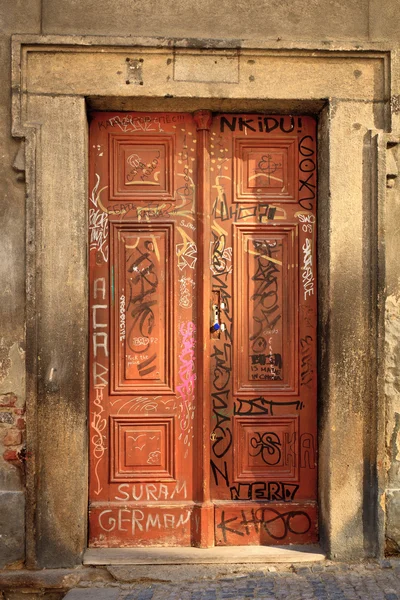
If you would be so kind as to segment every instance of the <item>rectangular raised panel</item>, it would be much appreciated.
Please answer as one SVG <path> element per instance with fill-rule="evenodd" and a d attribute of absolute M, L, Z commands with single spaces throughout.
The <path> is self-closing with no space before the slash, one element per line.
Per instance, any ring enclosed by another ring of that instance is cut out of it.
<path fill-rule="evenodd" d="M 252 483 L 265 480 L 297 482 L 299 477 L 298 450 L 299 444 L 298 417 L 236 417 L 234 419 L 234 482 Z"/>
<path fill-rule="evenodd" d="M 173 330 L 174 298 L 172 293 L 173 285 L 173 271 L 170 267 L 173 263 L 173 230 L 171 224 L 144 226 L 140 224 L 111 224 L 112 256 L 111 261 L 114 266 L 114 271 L 111 275 L 111 294 L 115 308 L 112 323 L 112 337 L 115 341 L 112 346 L 111 377 L 112 385 L 111 394 L 124 394 L 141 393 L 150 394 L 173 394 L 173 369 L 175 342 Z"/>
<path fill-rule="evenodd" d="M 119 416 L 110 416 L 111 447 L 110 456 L 110 482 L 157 481 L 175 480 L 174 431 L 174 417 L 144 417 Z"/>
<path fill-rule="evenodd" d="M 192 503 L 177 503 L 173 505 L 159 504 L 155 502 L 145 505 L 138 503 L 126 503 L 118 505 L 107 503 L 95 503 L 91 504 L 89 511 L 91 523 L 91 529 L 89 535 L 89 546 L 96 548 L 120 548 L 166 546 L 190 546 L 192 541 L 192 534 L 195 524 L 194 512 Z"/>
<path fill-rule="evenodd" d="M 234 249 L 235 275 L 234 301 L 235 305 L 234 322 L 236 337 L 234 341 L 235 393 L 249 395 L 264 393 L 296 394 L 298 387 L 298 319 L 297 315 L 298 295 L 298 225 L 292 224 L 283 226 L 263 225 L 238 225 L 234 224 Z"/>
<path fill-rule="evenodd" d="M 185 54 L 180 55 L 174 54 L 174 62 L 173 77 L 174 81 L 183 82 L 198 82 L 239 84 L 239 58 L 237 50 L 230 51 L 225 49 L 223 55 L 217 55 L 215 52 L 209 53 L 202 50 L 201 54 L 191 51 Z M 201 63 L 199 60 L 201 55 Z"/>
<path fill-rule="evenodd" d="M 174 137 L 170 135 L 159 136 L 139 135 L 121 136 L 109 134 L 110 154 L 110 200 L 122 200 L 126 199 L 139 201 L 154 200 L 174 200 Z"/>
<path fill-rule="evenodd" d="M 252 202 L 256 199 L 284 202 L 297 202 L 298 189 L 296 176 L 297 160 L 297 139 L 288 137 L 283 139 L 274 138 L 270 140 L 253 138 L 247 139 L 239 138 L 235 140 L 234 179 L 235 188 L 233 195 L 233 202 Z"/>

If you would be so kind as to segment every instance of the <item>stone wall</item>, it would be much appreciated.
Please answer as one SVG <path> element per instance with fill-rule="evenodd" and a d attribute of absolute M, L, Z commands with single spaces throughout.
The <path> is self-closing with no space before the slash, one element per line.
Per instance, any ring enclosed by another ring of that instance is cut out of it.
<path fill-rule="evenodd" d="M 22 143 L 11 137 L 11 68 L 10 39 L 13 34 L 69 35 L 82 36 L 126 36 L 128 45 L 130 36 L 146 36 L 183 39 L 192 46 L 201 45 L 200 39 L 216 47 L 240 47 L 245 39 L 248 48 L 252 43 L 278 41 L 282 48 L 294 48 L 305 41 L 329 49 L 332 45 L 351 44 L 359 50 L 376 42 L 386 42 L 389 48 L 400 42 L 400 22 L 397 3 L 393 0 L 356 0 L 350 3 L 344 0 L 296 0 L 291 2 L 270 0 L 260 3 L 250 0 L 222 0 L 217 3 L 206 0 L 178 0 L 140 3 L 135 0 L 99 1 L 87 0 L 13 0 L 5 5 L 1 19 L 0 121 L 3 125 L 0 134 L 1 163 L 0 278 L 2 285 L 0 291 L 1 330 L 0 341 L 0 532 L 0 566 L 19 566 L 25 558 L 24 537 L 24 476 L 25 464 L 33 458 L 25 450 L 24 408 L 25 404 L 25 209 L 24 156 Z M 387 441 L 386 466 L 380 469 L 387 471 L 387 535 L 394 550 L 400 542 L 400 279 L 398 272 L 398 258 L 400 246 L 397 223 L 400 217 L 398 180 L 395 168 L 391 167 L 393 184 L 388 190 L 385 223 L 386 272 L 387 280 L 385 359 L 384 373 L 387 404 Z M 400 80 L 392 75 L 393 107 L 396 112 L 400 111 L 398 91 Z M 392 150 L 394 165 L 398 164 L 398 151 Z M 354 86 L 358 82 L 354 74 Z"/>

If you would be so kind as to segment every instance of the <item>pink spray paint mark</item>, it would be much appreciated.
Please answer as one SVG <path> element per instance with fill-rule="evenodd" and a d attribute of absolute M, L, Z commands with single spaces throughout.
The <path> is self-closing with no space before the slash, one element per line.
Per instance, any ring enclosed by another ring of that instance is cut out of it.
<path fill-rule="evenodd" d="M 196 328 L 193 322 L 181 323 L 179 331 L 182 337 L 182 348 L 179 357 L 179 374 L 180 382 L 176 389 L 181 399 L 181 429 L 188 433 L 193 407 L 196 374 L 195 373 L 195 353 L 194 349 L 195 345 L 195 340 L 194 336 Z"/>

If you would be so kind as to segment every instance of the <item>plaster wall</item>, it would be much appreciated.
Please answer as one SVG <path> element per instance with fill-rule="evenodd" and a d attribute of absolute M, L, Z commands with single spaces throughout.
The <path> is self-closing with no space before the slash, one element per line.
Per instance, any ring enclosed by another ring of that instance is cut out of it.
<path fill-rule="evenodd" d="M 0 478 L 0 566 L 23 564 L 25 556 L 25 520 L 24 465 L 18 457 L 24 443 L 25 369 L 25 193 L 24 173 L 12 167 L 19 156 L 15 166 L 24 169 L 24 157 L 20 150 L 20 143 L 11 137 L 11 49 L 10 36 L 16 32 L 40 33 L 40 0 L 26 2 L 18 0 L 12 3 L 3 2 L 1 7 L 0 46 L 0 199 L 0 256 L 0 279 L 2 283 L 0 291 Z"/>
<path fill-rule="evenodd" d="M 176 94 L 181 98 L 154 104 L 154 110 L 210 108 L 216 110 L 247 110 L 249 97 L 260 110 L 308 110 L 321 115 L 321 169 L 331 168 L 320 188 L 331 200 L 324 210 L 320 234 L 322 255 L 335 264 L 320 292 L 326 300 L 321 321 L 328 325 L 321 338 L 321 361 L 324 390 L 332 390 L 332 403 L 321 406 L 321 451 L 343 465 L 340 471 L 320 473 L 321 505 L 328 517 L 322 528 L 323 538 L 337 541 L 326 549 L 335 557 L 377 553 L 369 530 L 376 515 L 361 508 L 372 501 L 365 489 L 374 477 L 374 462 L 381 455 L 381 480 L 373 489 L 388 488 L 386 528 L 394 549 L 400 542 L 400 413 L 399 388 L 400 281 L 398 271 L 399 238 L 398 234 L 399 192 L 395 169 L 400 160 L 394 144 L 389 168 L 393 185 L 388 191 L 384 214 L 380 217 L 378 233 L 372 225 L 375 184 L 366 165 L 375 159 L 374 146 L 386 157 L 386 142 L 376 145 L 373 132 L 391 131 L 388 99 L 392 96 L 394 134 L 398 131 L 400 77 L 394 61 L 390 78 L 384 62 L 356 54 L 366 47 L 396 51 L 400 35 L 400 25 L 394 0 L 320 1 L 268 2 L 222 2 L 174 0 L 168 3 L 119 1 L 67 0 L 61 4 L 55 0 L 18 0 L 2 5 L 0 113 L 3 127 L 0 133 L 1 259 L 0 414 L 0 566 L 17 566 L 25 560 L 24 486 L 30 489 L 28 516 L 34 512 L 47 534 L 32 548 L 32 519 L 28 520 L 31 539 L 29 552 L 39 554 L 41 566 L 53 566 L 44 548 L 50 537 L 60 558 L 57 567 L 77 562 L 85 531 L 81 500 L 75 505 L 55 506 L 39 499 L 39 506 L 31 506 L 32 490 L 38 482 L 29 476 L 29 467 L 39 473 L 45 460 L 44 482 L 50 475 L 61 489 L 60 467 L 65 449 L 73 447 L 77 456 L 86 450 L 79 399 L 84 399 L 85 376 L 76 383 L 76 404 L 71 406 L 62 388 L 78 363 L 72 362 L 69 373 L 61 371 L 60 389 L 49 389 L 41 382 L 38 389 L 45 399 L 36 409 L 38 431 L 28 431 L 28 454 L 25 453 L 25 377 L 28 373 L 28 397 L 37 392 L 31 385 L 37 366 L 32 355 L 25 360 L 25 325 L 32 331 L 31 313 L 26 315 L 25 296 L 35 294 L 26 278 L 25 249 L 26 217 L 33 196 L 25 197 L 25 158 L 21 144 L 11 137 L 11 75 L 10 36 L 14 34 L 70 35 L 84 47 L 96 45 L 96 36 L 125 36 L 125 43 L 151 35 L 154 45 L 172 46 L 176 37 L 180 46 L 194 46 L 194 50 L 177 56 L 155 53 L 147 63 L 139 107 L 137 88 L 126 84 L 125 53 L 81 53 L 73 58 L 65 53 L 49 53 L 45 64 L 39 52 L 32 54 L 23 75 L 29 78 L 29 123 L 39 128 L 41 155 L 31 145 L 27 150 L 29 165 L 53 164 L 60 155 L 61 141 L 65 139 L 80 152 L 67 156 L 67 163 L 79 173 L 75 198 L 80 200 L 85 179 L 85 95 L 93 107 L 125 110 L 150 106 L 153 99 Z M 380 328 L 380 340 L 386 351 L 378 374 L 385 385 L 387 426 L 386 453 L 379 453 L 379 431 L 373 408 L 379 391 L 359 364 L 367 359 L 376 364 L 370 336 L 376 325 L 368 298 L 374 298 L 375 289 L 368 269 L 380 266 L 371 259 L 371 237 L 384 236 L 385 253 L 380 265 L 386 310 L 386 336 Z M 281 50 L 299 47 L 306 49 L 350 49 L 355 53 L 350 61 L 338 56 L 329 60 L 330 87 L 323 86 L 326 64 L 310 56 L 300 64 L 297 56 L 283 57 Z M 242 60 L 239 80 L 236 49 L 273 44 L 277 58 L 258 55 Z M 47 416 L 68 413 L 58 447 L 53 441 Z M 225 48 L 212 72 L 198 52 L 200 46 Z M 76 265 L 84 275 L 82 232 L 75 229 Z M 47 304 L 41 336 L 53 335 L 55 315 Z M 54 200 L 54 182 L 46 175 L 35 192 Z M 63 523 L 72 513 L 78 519 L 80 531 L 69 538 Z M 82 497 L 86 466 L 82 466 L 80 483 L 67 482 L 69 493 Z M 48 274 L 61 257 L 44 254 L 43 272 Z M 79 355 L 84 347 L 84 305 L 72 312 L 80 315 L 83 345 L 70 349 Z M 28 244 L 39 246 L 41 231 L 34 235 L 28 213 Z M 40 464 L 31 467 L 37 447 L 39 432 Z M 68 330 L 59 331 L 59 347 L 68 340 Z M 63 362 L 63 356 L 47 356 L 44 348 L 44 360 Z M 381 179 L 386 177 L 386 158 L 381 158 Z M 67 286 L 75 287 L 74 274 L 68 271 Z M 44 382 L 47 366 L 38 368 Z M 59 547 L 54 539 L 58 528 L 61 537 Z M 200 82 L 204 69 L 208 73 L 206 82 Z M 65 309 L 68 319 L 72 315 L 67 301 Z M 341 307 L 330 319 L 332 306 Z M 58 231 L 55 226 L 47 235 L 54 236 Z M 39 289 L 46 300 L 46 287 Z M 329 110 L 321 111 L 329 99 Z"/>

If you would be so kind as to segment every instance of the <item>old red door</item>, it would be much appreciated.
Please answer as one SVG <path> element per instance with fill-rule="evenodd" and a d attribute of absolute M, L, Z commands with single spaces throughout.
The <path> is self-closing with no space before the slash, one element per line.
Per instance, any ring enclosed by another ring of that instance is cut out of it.
<path fill-rule="evenodd" d="M 221 115 L 213 119 L 210 143 L 211 157 L 212 221 L 210 234 L 212 290 L 218 321 L 211 348 L 211 439 L 212 495 L 215 505 L 215 544 L 250 544 L 303 543 L 317 539 L 316 488 L 316 331 L 315 226 L 316 166 L 315 123 L 311 117 L 248 115 Z"/>
<path fill-rule="evenodd" d="M 213 118 L 206 111 L 195 114 L 96 113 L 90 127 L 90 187 L 89 210 L 90 270 L 90 462 L 89 545 L 96 547 L 179 545 L 303 543 L 316 540 L 316 347 L 315 226 L 316 161 L 314 120 L 307 117 L 270 117 L 262 115 L 220 115 Z"/>

